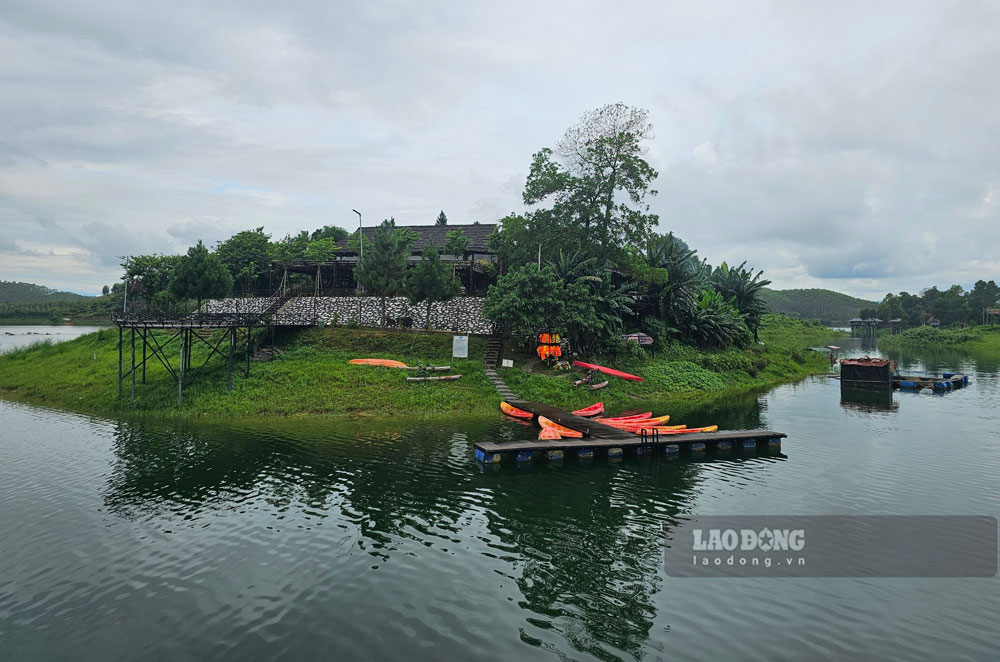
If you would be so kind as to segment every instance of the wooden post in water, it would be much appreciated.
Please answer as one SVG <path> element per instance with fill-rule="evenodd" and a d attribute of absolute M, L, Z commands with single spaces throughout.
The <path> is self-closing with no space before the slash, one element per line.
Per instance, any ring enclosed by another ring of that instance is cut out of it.
<path fill-rule="evenodd" d="M 130 335 L 131 353 L 131 368 L 130 372 L 131 376 L 131 386 L 130 401 L 134 404 L 136 380 L 136 371 L 135 360 L 136 356 L 135 345 L 135 327 L 132 327 Z"/>

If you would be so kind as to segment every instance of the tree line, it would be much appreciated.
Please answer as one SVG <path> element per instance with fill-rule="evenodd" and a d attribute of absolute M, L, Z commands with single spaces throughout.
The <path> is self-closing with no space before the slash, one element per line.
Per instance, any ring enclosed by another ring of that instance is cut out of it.
<path fill-rule="evenodd" d="M 918 295 L 903 291 L 898 294 L 888 293 L 877 307 L 866 307 L 859 310 L 859 317 L 864 319 L 877 318 L 884 320 L 901 319 L 904 327 L 916 327 L 936 319 L 942 325 L 962 324 L 975 325 L 985 324 L 988 320 L 987 310 L 1000 308 L 1000 287 L 993 280 L 985 281 L 981 279 L 976 282 L 971 290 L 967 291 L 960 285 L 954 285 L 942 291 L 935 286 L 924 290 Z"/>

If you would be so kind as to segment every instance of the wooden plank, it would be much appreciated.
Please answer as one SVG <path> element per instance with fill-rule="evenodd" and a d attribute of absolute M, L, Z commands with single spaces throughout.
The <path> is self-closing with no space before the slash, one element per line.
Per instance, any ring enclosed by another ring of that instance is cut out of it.
<path fill-rule="evenodd" d="M 597 438 L 546 440 L 527 440 L 504 442 L 479 442 L 474 445 L 476 449 L 489 453 L 515 452 L 525 450 L 539 451 L 556 450 L 568 450 L 585 448 L 600 449 L 615 447 L 634 447 L 643 445 L 643 439 L 637 435 L 629 435 L 623 438 Z M 769 430 L 729 430 L 725 431 L 694 433 L 660 436 L 658 445 L 686 445 L 694 443 L 710 443 L 722 441 L 763 440 L 774 438 L 786 438 L 786 434 Z"/>

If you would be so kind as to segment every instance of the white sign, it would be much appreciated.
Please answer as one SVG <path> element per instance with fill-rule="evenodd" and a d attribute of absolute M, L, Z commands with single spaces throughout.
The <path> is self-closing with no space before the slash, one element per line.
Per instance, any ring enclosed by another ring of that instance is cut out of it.
<path fill-rule="evenodd" d="M 512 368 L 513 366 L 513 360 L 511 359 L 502 359 L 502 367 L 505 368 Z"/>
<path fill-rule="evenodd" d="M 468 336 L 464 335 L 455 335 L 453 338 L 452 358 L 468 358 Z"/>

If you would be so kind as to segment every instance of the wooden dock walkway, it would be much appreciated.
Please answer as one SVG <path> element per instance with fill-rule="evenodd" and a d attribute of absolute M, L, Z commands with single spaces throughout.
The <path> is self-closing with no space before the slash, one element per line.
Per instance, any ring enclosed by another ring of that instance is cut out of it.
<path fill-rule="evenodd" d="M 489 442 L 479 442 L 474 445 L 477 460 L 488 463 L 501 461 L 504 455 L 511 454 L 518 461 L 526 461 L 539 458 L 560 459 L 568 452 L 584 458 L 600 453 L 613 457 L 621 456 L 626 449 L 641 453 L 661 451 L 669 455 L 678 454 L 682 446 L 693 452 L 702 452 L 710 445 L 718 450 L 731 450 L 735 445 L 746 449 L 755 448 L 759 442 L 772 449 L 780 448 L 780 441 L 786 434 L 769 430 L 735 430 L 643 437 L 545 404 L 519 400 L 507 401 L 515 407 L 540 415 L 583 433 L 583 439 L 528 440 Z"/>

